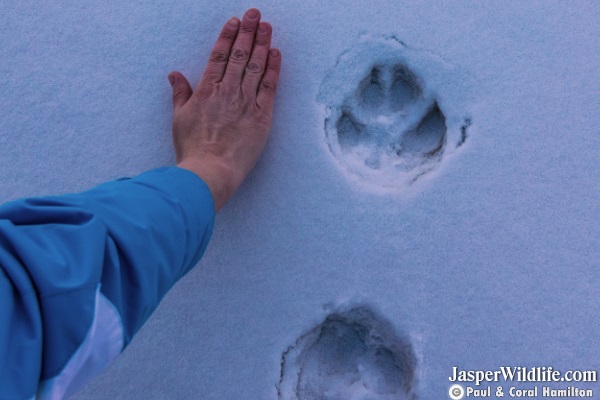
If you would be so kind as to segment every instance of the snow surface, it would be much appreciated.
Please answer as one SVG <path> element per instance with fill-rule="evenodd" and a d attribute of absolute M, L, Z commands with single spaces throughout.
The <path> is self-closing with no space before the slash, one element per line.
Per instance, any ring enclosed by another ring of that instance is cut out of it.
<path fill-rule="evenodd" d="M 170 143 L 170 89 L 165 75 L 176 68 L 197 82 L 221 24 L 255 5 L 274 26 L 274 44 L 282 50 L 284 62 L 271 137 L 262 160 L 230 204 L 219 215 L 211 243 L 202 262 L 175 287 L 119 360 L 75 398 L 80 399 L 331 399 L 446 398 L 452 369 L 496 369 L 501 366 L 551 366 L 556 369 L 600 369 L 600 162 L 600 4 L 594 1 L 378 1 L 368 2 L 271 1 L 249 2 L 167 1 L 39 2 L 1 1 L 0 119 L 0 200 L 84 190 L 109 179 L 133 175 L 175 162 Z M 414 134 L 434 102 L 440 113 Z M 344 105 L 360 126 L 338 120 Z M 600 391 L 599 383 L 580 383 L 579 387 Z"/>

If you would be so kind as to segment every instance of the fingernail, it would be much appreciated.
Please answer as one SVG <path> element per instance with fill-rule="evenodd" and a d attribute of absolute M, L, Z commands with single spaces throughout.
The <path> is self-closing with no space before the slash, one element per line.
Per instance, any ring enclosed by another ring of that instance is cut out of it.
<path fill-rule="evenodd" d="M 238 18 L 234 17 L 232 17 L 228 22 L 229 27 L 233 28 L 235 29 L 239 27 L 240 22 Z"/>
<path fill-rule="evenodd" d="M 176 81 L 176 79 L 174 75 L 173 74 L 169 74 L 168 77 L 169 82 L 172 87 L 175 85 Z"/>
<path fill-rule="evenodd" d="M 269 56 L 274 58 L 278 57 L 280 53 L 279 50 L 275 49 L 270 49 L 269 52 Z"/>
<path fill-rule="evenodd" d="M 268 24 L 260 22 L 262 23 L 259 24 L 258 31 L 261 33 L 266 33 L 268 30 Z"/>
<path fill-rule="evenodd" d="M 258 17 L 259 15 L 259 14 L 258 10 L 254 9 L 249 9 L 246 14 L 250 19 L 254 19 Z"/>

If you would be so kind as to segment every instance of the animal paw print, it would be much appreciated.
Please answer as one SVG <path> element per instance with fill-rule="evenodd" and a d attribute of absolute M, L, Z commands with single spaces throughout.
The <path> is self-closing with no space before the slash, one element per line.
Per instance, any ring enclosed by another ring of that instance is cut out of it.
<path fill-rule="evenodd" d="M 360 306 L 345 312 L 339 312 L 329 315 L 324 322 L 299 338 L 295 345 L 290 347 L 282 356 L 282 368 L 278 394 L 280 400 L 412 400 L 416 398 L 413 391 L 416 360 L 410 343 L 396 335 L 390 325 L 365 306 Z"/>
<path fill-rule="evenodd" d="M 464 143 L 470 122 L 465 119 L 460 129 L 460 137 L 449 140 L 449 130 L 446 117 L 435 95 L 409 66 L 409 57 L 404 56 L 405 45 L 395 39 L 386 39 L 367 43 L 363 42 L 356 51 L 341 56 L 335 71 L 325 81 L 320 94 L 320 99 L 327 107 L 328 115 L 325 121 L 326 136 L 330 150 L 346 169 L 363 180 L 386 187 L 401 187 L 411 183 L 435 168 L 444 157 L 449 147 L 457 148 Z M 349 87 L 344 81 L 343 73 L 356 82 L 354 89 L 341 95 L 335 92 L 335 88 Z M 365 65 L 368 59 L 376 60 Z"/>

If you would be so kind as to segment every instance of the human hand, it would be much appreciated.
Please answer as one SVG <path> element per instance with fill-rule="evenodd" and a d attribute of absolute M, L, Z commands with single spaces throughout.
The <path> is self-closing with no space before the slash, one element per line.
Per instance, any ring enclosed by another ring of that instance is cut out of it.
<path fill-rule="evenodd" d="M 272 121 L 272 113 L 281 64 L 281 54 L 278 49 L 270 48 L 272 28 L 268 22 L 260 22 L 260 12 L 256 9 L 248 9 L 241 20 L 233 16 L 224 26 L 211 53 L 208 64 L 201 80 L 194 90 L 181 72 L 171 72 L 168 77 L 173 89 L 173 140 L 176 154 L 177 166 L 194 172 L 207 183 L 213 195 L 216 212 L 223 207 L 246 177 L 262 153 L 267 140 Z"/>

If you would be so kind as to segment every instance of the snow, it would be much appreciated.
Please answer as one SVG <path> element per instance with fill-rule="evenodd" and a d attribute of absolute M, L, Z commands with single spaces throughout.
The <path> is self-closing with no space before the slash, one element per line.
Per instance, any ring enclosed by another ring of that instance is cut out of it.
<path fill-rule="evenodd" d="M 381 0 L 374 2 L 228 2 L 220 4 L 187 0 L 85 3 L 69 0 L 58 2 L 0 2 L 2 50 L 0 61 L 0 161 L 1 201 L 27 196 L 70 192 L 175 162 L 170 143 L 170 88 L 165 76 L 175 68 L 197 82 L 221 23 L 255 5 L 274 26 L 274 44 L 282 50 L 284 62 L 270 141 L 259 164 L 228 206 L 218 215 L 214 234 L 203 261 L 174 288 L 118 361 L 74 398 L 79 399 L 326 399 L 447 398 L 452 368 L 485 370 L 508 366 L 551 366 L 558 370 L 599 369 L 600 216 L 600 114 L 600 6 L 594 1 L 408 2 Z M 418 102 L 436 101 L 447 129 L 428 129 L 425 143 L 406 137 L 414 158 L 402 161 L 390 151 L 391 137 L 406 135 L 422 121 Z M 345 151 L 338 140 L 336 112 L 345 103 L 378 139 L 366 143 L 350 129 Z M 404 68 L 404 88 L 382 82 L 383 100 L 364 88 L 376 66 L 388 72 Z M 442 136 L 445 145 L 432 159 L 423 156 Z M 297 387 L 289 381 L 300 365 L 307 370 Z M 599 383 L 576 383 L 579 388 L 600 391 Z M 378 359 L 376 348 L 391 352 L 389 358 Z M 407 366 L 389 374 L 394 364 L 399 359 Z M 469 119 L 465 141 L 461 143 L 461 129 Z M 399 162 L 409 163 L 405 169 L 392 167 Z"/>

